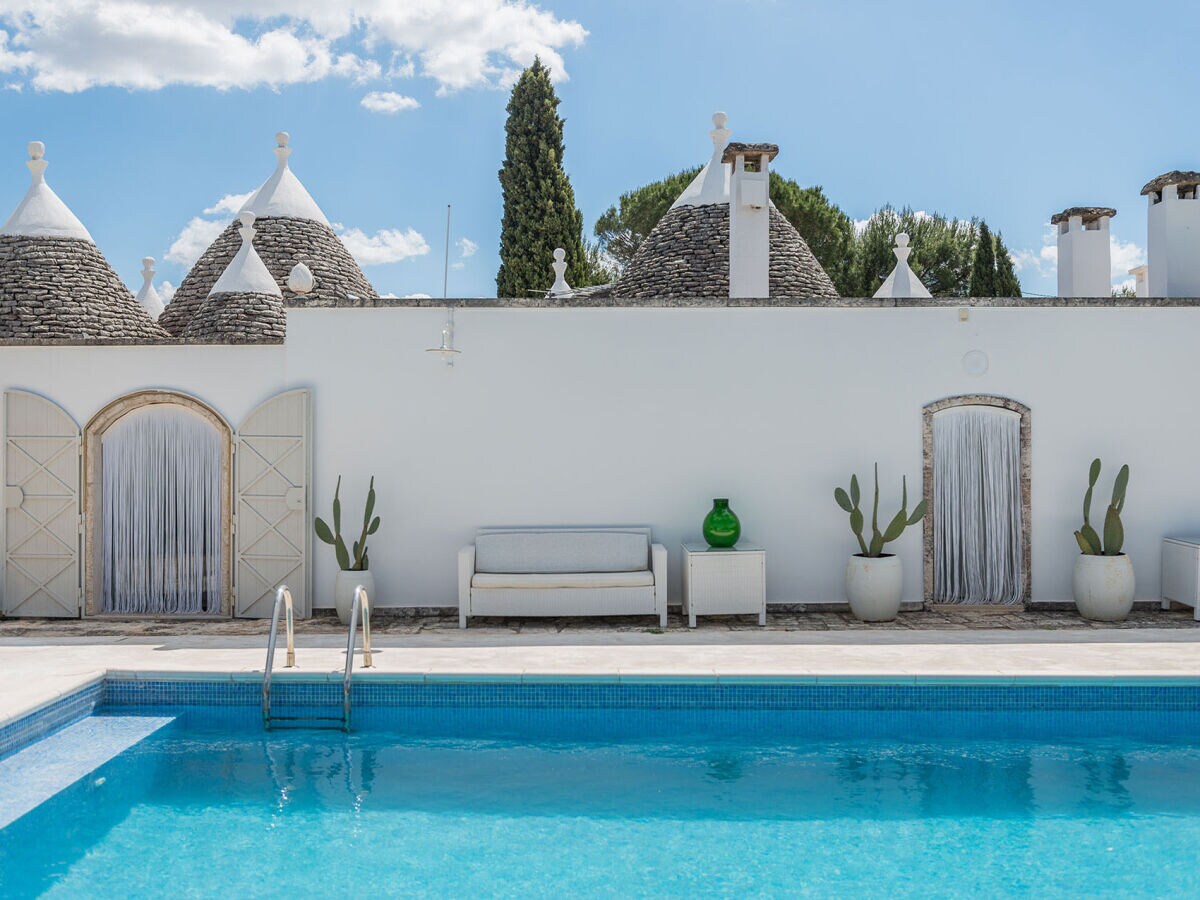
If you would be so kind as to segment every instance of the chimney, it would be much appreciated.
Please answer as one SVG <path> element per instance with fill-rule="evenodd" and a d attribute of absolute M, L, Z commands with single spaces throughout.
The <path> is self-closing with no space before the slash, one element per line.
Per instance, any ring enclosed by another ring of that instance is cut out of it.
<path fill-rule="evenodd" d="M 1197 199 L 1197 187 L 1200 183 L 1200 172 L 1173 171 L 1157 178 L 1146 184 L 1140 192 L 1148 198 L 1148 215 L 1147 276 L 1149 297 L 1200 297 L 1200 203 Z"/>
<path fill-rule="evenodd" d="M 1135 296 L 1139 298 L 1144 298 L 1150 296 L 1148 284 L 1148 266 L 1143 264 L 1128 270 L 1128 274 L 1134 276 L 1135 282 Z"/>
<path fill-rule="evenodd" d="M 722 162 L 731 163 L 729 239 L 730 262 L 729 269 L 729 297 L 734 298 L 765 298 L 769 296 L 769 163 L 779 152 L 776 144 L 731 142 L 725 147 Z"/>
<path fill-rule="evenodd" d="M 1057 229 L 1057 261 L 1058 295 L 1062 297 L 1110 297 L 1112 292 L 1111 280 L 1110 219 L 1117 214 L 1114 208 L 1074 207 L 1052 216 L 1050 221 Z"/>

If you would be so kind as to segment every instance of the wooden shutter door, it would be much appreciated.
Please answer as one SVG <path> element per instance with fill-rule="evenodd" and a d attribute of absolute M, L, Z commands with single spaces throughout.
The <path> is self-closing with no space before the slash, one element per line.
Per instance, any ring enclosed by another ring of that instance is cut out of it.
<path fill-rule="evenodd" d="M 25 391 L 9 391 L 4 394 L 5 535 L 4 613 L 9 616 L 78 617 L 81 600 L 80 573 L 80 430 L 70 416 L 49 400 Z"/>
<path fill-rule="evenodd" d="M 235 545 L 236 616 L 265 618 L 271 614 L 275 590 L 281 584 L 288 584 L 299 615 L 307 616 L 310 610 L 308 558 L 311 539 L 308 514 L 308 490 L 310 471 L 310 396 L 307 390 L 292 390 L 268 399 L 247 416 L 236 435 L 235 468 L 236 506 Z"/>

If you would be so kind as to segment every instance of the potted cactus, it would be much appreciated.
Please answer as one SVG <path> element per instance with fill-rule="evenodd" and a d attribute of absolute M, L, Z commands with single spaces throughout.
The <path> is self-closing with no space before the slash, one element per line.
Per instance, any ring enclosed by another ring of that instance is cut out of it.
<path fill-rule="evenodd" d="M 861 551 L 849 558 L 845 578 L 846 596 L 852 611 L 858 619 L 869 622 L 890 621 L 899 614 L 903 591 L 903 567 L 899 557 L 884 552 L 885 546 L 898 539 L 906 528 L 919 522 L 925 514 L 926 504 L 922 499 L 910 514 L 907 509 L 907 481 L 902 477 L 902 507 L 881 533 L 878 526 L 879 499 L 878 466 L 876 462 L 874 496 L 870 543 L 864 537 L 864 516 L 859 507 L 860 491 L 856 475 L 852 475 L 849 492 L 839 487 L 834 492 L 835 500 L 842 509 L 850 514 L 850 525 Z"/>
<path fill-rule="evenodd" d="M 1101 461 L 1098 457 L 1091 464 L 1083 508 L 1083 525 L 1074 533 L 1081 552 L 1075 564 L 1072 586 L 1077 609 L 1084 618 L 1099 621 L 1120 621 L 1126 618 L 1132 607 L 1135 590 L 1134 571 L 1129 557 L 1123 553 L 1124 530 L 1121 518 L 1129 475 L 1129 465 L 1122 466 L 1114 481 L 1112 496 L 1104 518 L 1102 538 L 1090 523 L 1091 501 L 1101 470 Z"/>
<path fill-rule="evenodd" d="M 341 532 L 340 476 L 339 475 L 333 501 L 333 529 L 320 517 L 315 518 L 314 529 L 318 538 L 325 543 L 334 546 L 335 554 L 340 570 L 335 581 L 334 600 L 339 619 L 344 626 L 349 624 L 355 589 L 360 583 L 365 589 L 370 601 L 375 601 L 375 585 L 369 566 L 367 538 L 378 531 L 381 517 L 373 516 L 376 499 L 372 475 L 370 482 L 363 519 L 361 534 L 358 540 L 353 542 L 352 549 L 347 548 Z"/>

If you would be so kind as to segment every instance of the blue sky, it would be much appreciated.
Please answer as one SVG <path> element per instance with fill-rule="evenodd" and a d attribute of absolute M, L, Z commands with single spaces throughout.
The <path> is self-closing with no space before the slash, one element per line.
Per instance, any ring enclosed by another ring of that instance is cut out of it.
<path fill-rule="evenodd" d="M 25 141 L 46 141 L 50 183 L 79 216 L 121 276 L 136 290 L 142 255 L 158 256 L 160 279 L 177 285 L 189 257 L 229 214 L 221 199 L 250 191 L 271 173 L 274 131 L 291 132 L 293 168 L 361 260 L 380 293 L 441 295 L 445 206 L 453 204 L 451 296 L 493 296 L 501 209 L 497 172 L 503 156 L 505 86 L 536 51 L 555 66 L 566 125 L 567 163 L 587 230 L 621 192 L 706 159 L 711 111 L 725 110 L 736 140 L 772 140 L 782 147 L 775 169 L 803 184 L 817 184 L 854 219 L 864 219 L 883 203 L 986 219 L 1015 252 L 1026 292 L 1054 294 L 1055 272 L 1045 227 L 1050 214 L 1071 205 L 1114 205 L 1115 264 L 1124 268 L 1144 258 L 1145 218 L 1141 184 L 1168 170 L 1200 168 L 1200 118 L 1194 112 L 1200 26 L 1192 4 L 1081 2 L 717 2 L 434 0 L 421 5 L 372 0 L 261 0 L 253 5 L 222 0 L 74 0 L 51 4 L 0 0 L 0 219 L 17 204 L 26 187 Z"/>

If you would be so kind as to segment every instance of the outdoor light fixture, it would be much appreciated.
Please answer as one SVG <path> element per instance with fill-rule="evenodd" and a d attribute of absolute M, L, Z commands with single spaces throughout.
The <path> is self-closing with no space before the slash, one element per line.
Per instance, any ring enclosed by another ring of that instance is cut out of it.
<path fill-rule="evenodd" d="M 447 209 L 445 246 L 443 292 L 443 300 L 446 304 L 447 317 L 442 330 L 442 342 L 440 347 L 428 348 L 426 352 L 438 353 L 445 364 L 452 367 L 454 363 L 454 357 L 462 352 L 454 347 L 454 310 L 447 300 L 448 290 L 448 263 L 450 236 L 450 222 L 451 208 L 448 204 Z"/>
<path fill-rule="evenodd" d="M 440 354 L 442 361 L 448 366 L 453 366 L 455 357 L 462 352 L 453 346 L 454 340 L 454 316 L 453 307 L 447 306 L 447 318 L 443 326 L 441 347 L 427 348 L 426 352 Z"/>

